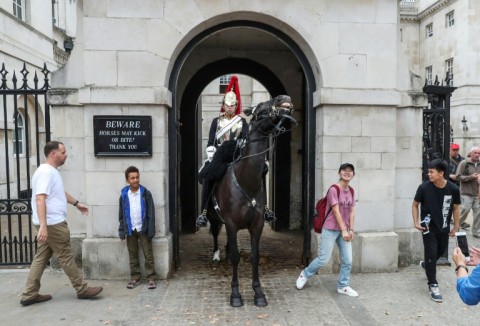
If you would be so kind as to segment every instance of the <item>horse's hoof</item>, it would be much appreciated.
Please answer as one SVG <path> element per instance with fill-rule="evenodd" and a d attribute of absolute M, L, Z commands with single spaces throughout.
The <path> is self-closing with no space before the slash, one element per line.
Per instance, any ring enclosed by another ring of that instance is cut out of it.
<path fill-rule="evenodd" d="M 231 296 L 230 299 L 230 305 L 233 307 L 242 307 L 243 305 L 243 300 L 241 296 L 237 297 Z"/>
<path fill-rule="evenodd" d="M 254 296 L 254 302 L 255 306 L 260 307 L 264 307 L 268 306 L 268 304 L 265 296 L 264 295 L 262 296 L 258 296 L 260 297 Z"/>

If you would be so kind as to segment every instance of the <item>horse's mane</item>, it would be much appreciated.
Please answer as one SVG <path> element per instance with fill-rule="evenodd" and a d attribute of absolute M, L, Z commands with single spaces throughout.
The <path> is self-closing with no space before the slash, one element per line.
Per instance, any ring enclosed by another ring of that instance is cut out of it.
<path fill-rule="evenodd" d="M 206 179 L 210 180 L 217 181 L 221 180 L 225 173 L 228 167 L 228 164 L 234 161 L 235 157 L 234 156 L 236 151 L 237 141 L 235 140 L 228 140 L 223 142 L 221 146 L 218 147 L 216 152 L 212 160 L 209 164 L 206 164 L 204 168 L 200 171 L 199 176 L 200 179 Z"/>

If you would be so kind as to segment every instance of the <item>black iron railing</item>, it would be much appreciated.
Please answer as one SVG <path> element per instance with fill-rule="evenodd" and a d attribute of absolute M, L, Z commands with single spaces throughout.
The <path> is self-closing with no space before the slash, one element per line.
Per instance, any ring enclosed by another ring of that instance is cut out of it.
<path fill-rule="evenodd" d="M 31 262 L 35 253 L 37 246 L 34 229 L 31 222 L 32 211 L 30 202 L 31 192 L 30 180 L 34 169 L 40 165 L 43 154 L 43 145 L 50 140 L 50 107 L 47 102 L 47 92 L 50 88 L 49 81 L 49 71 L 45 65 L 39 72 L 42 76 L 40 80 L 35 69 L 33 78 L 29 79 L 29 71 L 25 63 L 19 72 L 20 78 L 17 78 L 17 74 L 14 70 L 11 79 L 4 63 L 0 70 L 0 103 L 3 113 L 3 125 L 0 130 L 3 135 L 4 142 L 0 159 L 5 161 L 0 170 L 0 265 L 11 264 L 27 264 Z"/>

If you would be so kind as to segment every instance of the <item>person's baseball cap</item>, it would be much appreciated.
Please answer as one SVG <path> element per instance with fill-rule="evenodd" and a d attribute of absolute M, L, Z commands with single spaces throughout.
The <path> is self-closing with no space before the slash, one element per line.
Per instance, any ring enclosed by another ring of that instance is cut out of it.
<path fill-rule="evenodd" d="M 344 163 L 340 165 L 338 172 L 340 172 L 342 170 L 349 168 L 354 172 L 355 170 L 353 164 L 349 163 Z"/>
<path fill-rule="evenodd" d="M 450 149 L 452 150 L 461 148 L 460 147 L 459 144 L 453 143 L 450 145 Z"/>

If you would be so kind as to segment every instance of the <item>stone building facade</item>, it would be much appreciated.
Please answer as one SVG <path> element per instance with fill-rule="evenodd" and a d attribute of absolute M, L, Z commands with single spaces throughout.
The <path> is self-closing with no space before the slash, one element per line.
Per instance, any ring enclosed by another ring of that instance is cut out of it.
<path fill-rule="evenodd" d="M 408 3 L 402 1 L 403 8 L 400 12 L 400 29 L 403 36 L 401 45 L 404 49 L 404 55 L 409 61 L 410 67 L 417 81 L 415 86 L 418 90 L 427 78 L 430 82 L 434 82 L 437 75 L 440 83 L 445 84 L 447 70 L 452 78 L 451 85 L 457 88 L 454 92 L 451 99 L 451 117 L 452 141 L 461 145 L 461 156 L 466 156 L 471 147 L 479 145 L 480 132 L 477 112 L 480 105 L 480 79 L 478 71 L 480 67 L 477 54 L 480 46 L 476 36 L 480 27 L 480 19 L 478 15 L 480 3 L 470 0 L 444 0 L 440 1 L 428 0 L 419 0 Z"/>
<path fill-rule="evenodd" d="M 48 134 L 48 103 L 46 97 L 48 86 L 49 71 L 55 71 L 66 63 L 73 45 L 72 41 L 75 36 L 76 18 L 72 13 L 76 11 L 76 3 L 68 0 L 38 1 L 0 0 L 0 155 L 0 239 L 2 246 L 0 257 L 0 264 L 29 263 L 35 253 L 35 232 L 29 216 L 30 179 L 37 166 L 44 158 L 42 149 Z M 78 228 L 74 236 L 78 257 L 81 257 L 82 228 Z"/>
<path fill-rule="evenodd" d="M 71 230 L 82 238 L 82 255 L 84 271 L 91 278 L 128 278 L 128 255 L 117 237 L 119 189 L 124 185 L 123 172 L 128 165 L 136 165 L 141 171 L 142 183 L 151 190 L 156 204 L 157 232 L 153 242 L 158 276 L 166 279 L 180 262 L 178 250 L 179 232 L 191 230 L 197 212 L 196 172 L 202 158 L 198 130 L 208 130 L 209 123 L 197 111 L 213 112 L 221 97 L 201 95 L 217 77 L 233 73 L 249 76 L 265 87 L 271 96 L 286 93 L 292 97 L 299 126 L 280 142 L 271 160 L 271 203 L 280 220 L 278 228 L 300 228 L 304 230 L 304 261 L 315 255 L 317 236 L 310 231 L 310 220 L 315 202 L 337 178 L 338 165 L 350 161 L 357 169 L 353 183 L 357 197 L 357 213 L 354 270 L 358 272 L 391 271 L 418 260 L 422 254 L 421 237 L 412 227 L 410 206 L 414 192 L 421 180 L 422 130 L 422 108 L 427 104 L 421 91 L 426 60 L 422 57 L 426 47 L 417 35 L 423 23 L 416 3 L 417 11 L 408 13 L 400 2 L 388 0 L 349 0 L 338 2 L 311 0 L 246 2 L 195 0 L 134 1 L 124 0 L 96 1 L 76 1 L 76 32 L 73 49 L 67 64 L 53 74 L 49 100 L 52 106 L 52 138 L 63 140 L 69 151 L 69 163 L 62 168 L 66 189 L 76 189 L 77 196 L 91 206 L 91 213 L 86 220 L 72 219 Z M 95 155 L 94 116 L 147 116 L 152 118 L 152 156 L 138 157 L 116 157 Z M 469 1 L 441 1 L 455 6 Z M 455 73 L 455 84 L 462 78 Z"/>
<path fill-rule="evenodd" d="M 137 3 L 129 1 L 79 1 L 75 47 L 68 63 L 54 75 L 50 99 L 55 113 L 53 123 L 55 137 L 69 144 L 73 163 L 65 167 L 64 173 L 73 177 L 65 179 L 81 190 L 92 209 L 83 246 L 83 262 L 90 278 L 124 277 L 128 267 L 126 255 L 116 236 L 118 190 L 123 184 L 122 171 L 131 163 L 140 167 L 145 185 L 153 192 L 156 205 L 158 229 L 154 244 L 158 274 L 167 278 L 175 259 L 176 233 L 186 218 L 183 202 L 191 206 L 190 196 L 179 196 L 179 183 L 192 184 L 182 178 L 190 169 L 182 167 L 189 144 L 196 139 L 188 137 L 195 104 L 204 87 L 214 78 L 233 71 L 249 75 L 261 82 L 273 96 L 285 92 L 293 98 L 300 127 L 294 130 L 288 143 L 287 163 L 277 169 L 291 177 L 281 185 L 288 188 L 288 202 L 295 196 L 300 196 L 300 205 L 287 205 L 288 210 L 299 210 L 304 217 L 310 215 L 315 201 L 336 178 L 340 162 L 350 161 L 357 166 L 357 176 L 354 182 L 358 194 L 357 251 L 355 267 L 360 271 L 396 270 L 398 263 L 400 237 L 397 230 L 411 228 L 409 204 L 414 190 L 419 182 L 421 116 L 417 104 L 398 90 L 398 4 L 391 1 L 348 1 L 332 6 L 328 1 L 266 2 L 261 3 L 192 1 L 181 3 L 166 0 Z M 147 115 L 152 117 L 153 155 L 147 158 L 101 158 L 94 156 L 93 115 Z"/>
<path fill-rule="evenodd" d="M 33 77 L 36 72 L 40 80 L 39 84 L 42 85 L 44 76 L 40 71 L 45 67 L 50 71 L 55 71 L 65 64 L 69 56 L 71 40 L 75 37 L 76 17 L 70 13 L 76 11 L 76 5 L 68 1 L 57 1 L 54 7 L 49 5 L 45 6 L 39 2 L 1 0 L 0 5 L 0 23 L 2 27 L 0 31 L 0 64 L 3 64 L 2 80 L 8 88 L 14 88 L 12 80 L 14 73 L 17 80 L 17 87 L 21 87 L 23 76 L 21 72 L 24 67 L 29 72 L 27 76 L 30 80 L 29 86 L 33 87 Z M 0 102 L 3 111 L 0 115 L 0 162 L 5 163 L 7 157 L 14 157 L 13 146 L 10 146 L 8 154 L 6 152 L 5 141 L 12 145 L 14 137 L 13 110 L 13 99 L 9 97 L 1 97 Z M 28 125 L 34 129 L 33 121 L 26 121 L 25 113 L 30 114 L 33 118 L 34 114 L 33 96 L 29 96 L 25 102 L 24 95 L 16 96 L 22 126 Z M 26 149 L 20 148 L 20 156 L 22 169 L 19 173 L 21 177 L 22 189 L 25 189 L 26 181 L 25 167 Z M 6 198 L 6 168 L 0 174 L 0 198 Z M 16 164 L 12 164 L 10 172 L 11 176 L 10 181 L 13 190 L 16 195 L 17 169 Z M 21 129 L 22 147 L 27 143 L 24 129 Z M 34 146 L 32 146 L 30 153 L 33 163 L 36 153 Z M 32 145 L 35 137 L 31 132 L 30 136 Z M 41 112 L 40 116 L 44 117 L 44 108 L 40 107 Z M 32 164 L 32 169 L 37 166 Z"/>

